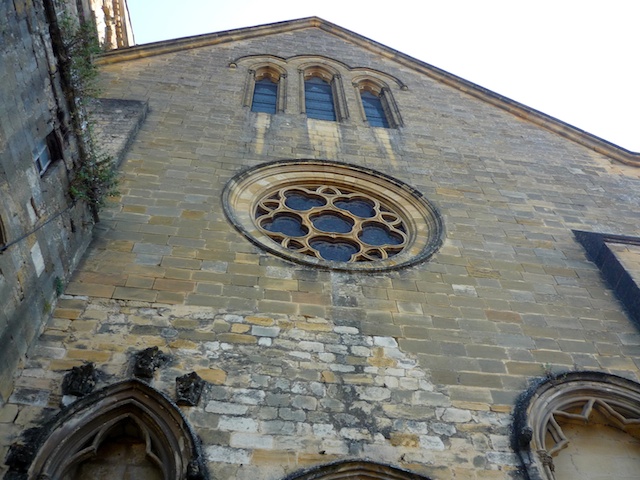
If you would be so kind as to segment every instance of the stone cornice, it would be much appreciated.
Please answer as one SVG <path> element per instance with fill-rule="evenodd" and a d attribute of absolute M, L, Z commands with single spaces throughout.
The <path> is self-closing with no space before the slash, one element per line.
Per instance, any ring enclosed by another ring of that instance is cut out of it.
<path fill-rule="evenodd" d="M 464 79 L 351 31 L 316 17 L 306 18 L 189 37 L 153 43 L 110 51 L 97 58 L 95 63 L 102 65 L 209 46 L 308 28 L 318 28 L 374 53 L 394 61 L 458 90 L 489 103 L 518 117 L 548 130 L 619 162 L 640 168 L 640 153 L 630 151 L 539 111 L 524 105 Z"/>

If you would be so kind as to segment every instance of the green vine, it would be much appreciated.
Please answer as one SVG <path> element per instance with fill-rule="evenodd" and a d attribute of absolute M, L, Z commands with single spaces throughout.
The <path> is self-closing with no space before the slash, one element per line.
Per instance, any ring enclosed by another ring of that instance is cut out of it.
<path fill-rule="evenodd" d="M 90 101 L 98 96 L 99 92 L 97 85 L 98 70 L 93 61 L 93 57 L 102 51 L 97 38 L 95 27 L 91 22 L 79 23 L 75 17 L 64 12 L 59 21 L 63 45 L 68 59 L 61 67 L 66 68 L 73 95 L 74 107 L 72 114 L 74 129 L 82 144 L 80 159 L 73 173 L 70 189 L 72 199 L 86 201 L 95 222 L 99 222 L 99 211 L 105 206 L 107 198 L 118 194 L 118 173 L 112 157 L 104 153 L 99 147 L 94 131 L 94 125 L 87 108 Z"/>
<path fill-rule="evenodd" d="M 93 23 L 87 22 L 80 23 L 77 18 L 64 11 L 59 21 L 62 39 L 69 60 L 68 66 L 73 88 L 76 94 L 77 102 L 84 104 L 87 99 L 96 97 L 99 92 L 97 85 L 98 70 L 93 62 L 93 57 L 102 52 Z"/>
<path fill-rule="evenodd" d="M 92 212 L 95 221 L 99 221 L 98 213 L 105 206 L 107 198 L 118 194 L 118 184 L 119 182 L 118 173 L 111 156 L 102 153 L 96 148 L 92 138 L 93 134 L 89 133 L 89 147 L 88 151 L 89 155 L 79 166 L 76 170 L 70 188 L 70 192 L 73 198 L 87 202 Z"/>

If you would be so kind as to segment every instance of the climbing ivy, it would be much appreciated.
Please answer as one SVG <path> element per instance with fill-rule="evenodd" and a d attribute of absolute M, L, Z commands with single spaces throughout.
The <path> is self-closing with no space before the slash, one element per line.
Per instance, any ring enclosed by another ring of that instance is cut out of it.
<path fill-rule="evenodd" d="M 98 72 L 93 60 L 94 56 L 102 52 L 93 23 L 85 21 L 81 23 L 79 20 L 65 11 L 61 16 L 59 22 L 63 44 L 69 59 L 68 66 L 71 80 L 79 103 L 84 103 L 87 99 L 96 97 L 99 92 L 97 85 Z"/>
<path fill-rule="evenodd" d="M 72 199 L 86 201 L 95 222 L 99 222 L 99 212 L 105 205 L 107 198 L 118 193 L 118 172 L 112 157 L 102 152 L 94 132 L 94 123 L 87 108 L 90 101 L 98 96 L 99 92 L 97 85 L 98 70 L 93 60 L 102 50 L 99 44 L 94 24 L 87 22 L 80 22 L 73 16 L 64 12 L 58 21 L 67 61 L 61 63 L 61 68 L 66 69 L 66 76 L 69 80 L 71 92 L 73 97 L 72 124 L 81 144 L 79 161 L 73 172 L 70 188 Z"/>

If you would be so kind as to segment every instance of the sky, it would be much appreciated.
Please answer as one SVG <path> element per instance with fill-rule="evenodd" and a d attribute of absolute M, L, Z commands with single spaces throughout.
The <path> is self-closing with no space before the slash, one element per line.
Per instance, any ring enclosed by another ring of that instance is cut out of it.
<path fill-rule="evenodd" d="M 396 2 L 392 0 L 315 0 L 128 0 L 136 43 L 140 44 L 312 16 L 317 16 L 529 106 L 631 151 L 640 152 L 640 2 L 636 0 L 408 0 Z"/>

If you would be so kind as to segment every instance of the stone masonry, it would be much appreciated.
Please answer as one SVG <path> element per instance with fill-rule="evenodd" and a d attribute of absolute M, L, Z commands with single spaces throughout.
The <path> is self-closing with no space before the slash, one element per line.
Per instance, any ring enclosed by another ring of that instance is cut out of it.
<path fill-rule="evenodd" d="M 93 223 L 85 205 L 70 198 L 69 185 L 79 158 L 78 148 L 71 124 L 72 116 L 60 72 L 59 48 L 52 36 L 61 35 L 57 27 L 51 25 L 49 14 L 78 16 L 73 4 L 57 5 L 48 0 L 35 2 L 19 0 L 0 4 L 0 315 L 0 401 L 6 401 L 11 391 L 13 374 L 16 367 L 52 312 L 58 295 L 68 281 L 90 241 Z M 146 110 L 146 104 L 138 101 L 106 100 L 98 103 L 90 124 L 101 134 L 103 128 L 108 131 L 101 135 L 105 153 L 119 160 Z M 44 172 L 39 172 L 35 161 L 43 151 L 48 151 L 51 162 Z"/>
<path fill-rule="evenodd" d="M 0 442 L 4 452 L 27 428 L 39 425 L 62 407 L 62 376 L 72 367 L 92 361 L 101 373 L 97 388 L 131 377 L 131 359 L 136 352 L 155 345 L 171 359 L 155 373 L 151 385 L 173 398 L 176 377 L 195 371 L 207 384 L 198 406 L 180 408 L 201 439 L 212 478 L 278 480 L 301 469 L 341 459 L 367 459 L 392 465 L 438 480 L 518 478 L 520 467 L 508 441 L 514 400 L 535 380 L 555 372 L 595 369 L 638 381 L 640 335 L 575 238 L 573 229 L 640 236 L 640 172 L 429 76 L 381 52 L 376 45 L 366 48 L 348 35 L 310 26 L 204 46 L 154 55 L 143 47 L 104 56 L 102 79 L 106 96 L 149 102 L 149 115 L 122 166 L 121 194 L 104 214 L 93 242 L 44 331 L 16 375 L 12 395 L 0 411 Z M 370 167 L 412 185 L 439 208 L 445 223 L 444 245 L 429 261 L 396 271 L 372 273 L 336 272 L 298 265 L 261 250 L 245 239 L 224 217 L 220 197 L 226 182 L 240 170 L 269 161 L 307 158 L 331 160 Z M 251 112 L 241 104 L 249 68 L 239 60 L 252 55 L 273 55 L 296 66 L 303 54 L 334 59 L 346 84 L 360 68 L 376 69 L 408 87 L 391 86 L 405 125 L 398 129 L 369 128 L 357 115 L 355 91 L 344 86 L 350 117 L 341 123 L 309 119 L 299 113 L 298 82 L 288 76 L 286 112 L 273 115 Z M 619 252 L 636 266 L 637 252 Z"/>
<path fill-rule="evenodd" d="M 91 239 L 91 225 L 84 205 L 73 203 L 68 193 L 70 172 L 77 157 L 75 138 L 69 131 L 70 112 L 64 94 L 46 13 L 43 2 L 17 0 L 13 2 L 3 2 L 0 6 L 0 301 L 0 401 L 6 401 L 11 391 L 13 373 L 21 358 L 42 329 L 44 321 L 50 316 L 56 297 L 56 291 L 65 285 Z M 50 151 L 51 164 L 41 176 L 34 162 L 38 154 L 47 148 L 53 137 L 60 146 Z"/>

